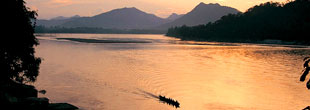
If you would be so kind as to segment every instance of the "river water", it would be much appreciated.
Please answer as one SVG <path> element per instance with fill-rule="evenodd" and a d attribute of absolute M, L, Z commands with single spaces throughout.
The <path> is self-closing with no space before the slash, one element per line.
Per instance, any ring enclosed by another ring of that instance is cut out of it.
<path fill-rule="evenodd" d="M 66 102 L 74 104 L 83 110 L 176 110 L 173 106 L 160 102 L 155 96 L 162 95 L 177 100 L 180 104 L 179 110 L 301 110 L 310 104 L 310 91 L 306 89 L 305 82 L 299 82 L 299 78 L 302 67 L 304 57 L 310 55 L 310 49 L 299 46 L 268 45 L 248 44 L 240 44 L 191 42 L 181 41 L 161 35 L 108 34 L 45 34 L 37 36 L 41 44 L 36 47 L 36 55 L 43 59 L 40 69 L 40 74 L 35 85 L 38 89 L 43 89 L 48 92 L 40 97 L 48 97 L 51 102 Z M 92 43 L 73 41 L 58 38 L 76 38 L 121 41 L 138 41 L 134 43 Z"/>

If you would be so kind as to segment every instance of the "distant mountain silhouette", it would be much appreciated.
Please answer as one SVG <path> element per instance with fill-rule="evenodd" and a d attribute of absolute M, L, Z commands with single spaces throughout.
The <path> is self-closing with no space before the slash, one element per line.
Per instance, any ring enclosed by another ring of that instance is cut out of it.
<path fill-rule="evenodd" d="M 239 12 L 237 9 L 225 6 L 222 6 L 216 3 L 217 4 L 211 4 L 213 3 L 207 4 L 201 2 L 200 4 L 196 6 L 193 10 L 181 17 L 172 22 L 167 23 L 160 26 L 158 28 L 162 29 L 166 29 L 170 27 L 176 26 L 180 26 L 184 25 L 191 26 L 202 24 L 206 24 L 209 22 L 213 22 L 220 19 L 223 16 L 231 13 L 232 14 L 238 13 Z"/>
<path fill-rule="evenodd" d="M 57 17 L 49 19 L 51 20 L 47 20 L 41 19 L 37 20 L 37 23 L 36 21 L 37 25 L 38 25 L 49 27 L 54 26 L 58 26 L 64 23 L 75 19 L 80 18 L 80 16 L 78 15 L 74 15 L 76 16 L 68 17 L 59 16 Z"/>
<path fill-rule="evenodd" d="M 62 20 L 74 18 L 79 18 L 81 16 L 77 15 L 73 15 L 75 16 L 69 17 L 60 16 L 53 18 L 49 19 L 51 20 Z"/>
<path fill-rule="evenodd" d="M 179 15 L 175 13 L 173 13 L 168 17 L 165 19 L 173 21 L 185 15 L 183 14 L 181 14 Z"/>
<path fill-rule="evenodd" d="M 133 8 L 125 8 L 117 9 L 104 13 L 91 17 L 83 17 L 73 20 L 64 23 L 60 26 L 67 27 L 94 27 L 120 29 L 143 29 L 156 26 L 168 22 L 164 19 L 156 16 L 155 15 L 146 13 L 136 8 L 132 7 Z"/>
<path fill-rule="evenodd" d="M 221 17 L 230 13 L 238 13 L 239 11 L 233 8 L 228 7 L 224 6 L 220 6 L 219 4 L 207 4 L 201 3 L 192 10 L 192 11 L 184 15 L 180 15 L 173 13 L 168 17 L 164 19 L 156 16 L 157 15 L 147 13 L 140 10 L 134 7 L 128 8 L 124 8 L 116 9 L 97 15 L 89 17 L 84 17 L 76 16 L 68 18 L 66 17 L 59 17 L 53 18 L 49 20 L 37 20 L 37 25 L 43 27 L 40 29 L 50 30 L 52 26 L 54 30 L 59 30 L 78 28 L 82 27 L 85 28 L 89 28 L 96 29 L 94 28 L 107 29 L 120 29 L 124 30 L 128 29 L 149 30 L 154 30 L 165 31 L 169 28 L 173 26 L 177 26 L 186 25 L 191 26 L 201 24 L 205 24 L 209 22 L 213 22 L 221 18 Z"/>

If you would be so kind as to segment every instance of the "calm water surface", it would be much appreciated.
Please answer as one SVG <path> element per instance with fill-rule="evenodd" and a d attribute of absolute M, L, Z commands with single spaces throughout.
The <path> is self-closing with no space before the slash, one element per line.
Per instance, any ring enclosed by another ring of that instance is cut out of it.
<path fill-rule="evenodd" d="M 83 110 L 176 110 L 171 106 L 160 102 L 155 98 L 151 96 L 161 94 L 179 101 L 181 107 L 179 110 L 294 110 L 299 110 L 310 105 L 310 91 L 307 90 L 304 83 L 298 81 L 302 67 L 302 58 L 310 54 L 310 48 L 296 48 L 274 45 L 269 46 L 263 45 L 235 44 L 222 44 L 210 45 L 211 43 L 188 42 L 178 41 L 178 39 L 169 38 L 162 35 L 90 34 L 47 34 L 39 36 L 40 44 L 36 49 L 36 55 L 43 58 L 40 70 L 40 76 L 35 84 L 38 89 L 43 89 L 47 90 L 47 94 L 40 96 L 47 97 L 53 102 L 67 102 L 78 106 Z M 134 40 L 151 42 L 153 43 L 84 43 L 65 40 L 58 40 L 55 38 L 65 38 L 80 38 L 114 40 Z"/>

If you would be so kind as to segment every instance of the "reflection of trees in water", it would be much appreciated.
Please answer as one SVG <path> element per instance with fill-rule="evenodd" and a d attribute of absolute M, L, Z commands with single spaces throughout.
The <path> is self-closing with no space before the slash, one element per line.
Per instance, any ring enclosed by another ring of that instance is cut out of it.
<path fill-rule="evenodd" d="M 303 81 L 301 82 L 305 81 L 306 77 L 309 73 L 310 69 L 309 65 L 310 59 L 310 57 L 305 57 L 304 60 L 304 65 L 303 63 L 304 70 L 303 68 L 302 74 L 300 78 L 300 81 Z M 310 89 L 310 78 L 306 84 L 306 86 L 309 90 Z M 304 110 L 310 110 L 310 106 L 305 107 L 307 108 L 301 109 Z"/>
<path fill-rule="evenodd" d="M 304 57 L 304 64 L 303 65 L 304 69 L 303 69 L 301 77 L 300 76 L 300 81 L 305 81 L 306 77 L 309 73 L 310 69 L 309 65 L 310 59 L 310 57 L 306 57 L 305 59 Z M 310 78 L 306 84 L 306 86 L 309 90 L 310 89 Z"/>

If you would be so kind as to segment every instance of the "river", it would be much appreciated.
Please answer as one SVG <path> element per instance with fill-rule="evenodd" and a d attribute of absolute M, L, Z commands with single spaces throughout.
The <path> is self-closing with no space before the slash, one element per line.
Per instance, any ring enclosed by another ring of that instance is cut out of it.
<path fill-rule="evenodd" d="M 304 57 L 310 55 L 310 48 L 299 46 L 267 45 L 234 43 L 222 43 L 183 41 L 161 35 L 109 34 L 42 34 L 37 37 L 41 43 L 36 48 L 36 56 L 43 58 L 40 68 L 40 73 L 37 81 L 34 85 L 40 90 L 43 89 L 48 92 L 44 95 L 40 94 L 40 97 L 48 97 L 51 102 L 67 102 L 75 105 L 84 110 L 176 110 L 173 106 L 160 102 L 155 96 L 162 95 L 177 100 L 180 104 L 179 110 L 301 110 L 310 104 L 310 91 L 306 89 L 305 82 L 299 82 Z M 115 41 L 107 43 L 91 43 L 57 38 L 76 38 Z M 119 43 L 116 41 L 127 41 Z"/>

